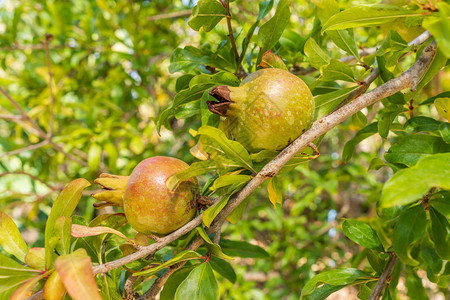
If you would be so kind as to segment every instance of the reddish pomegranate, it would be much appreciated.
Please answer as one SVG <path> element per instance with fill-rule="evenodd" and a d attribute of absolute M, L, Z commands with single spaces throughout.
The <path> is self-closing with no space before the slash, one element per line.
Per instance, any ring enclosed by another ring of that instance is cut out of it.
<path fill-rule="evenodd" d="M 239 87 L 225 86 L 218 86 L 209 92 L 218 102 L 208 101 L 208 106 L 210 111 L 224 117 L 221 122 L 220 128 L 224 130 L 228 137 L 237 141 L 244 145 L 249 151 L 254 152 L 264 149 L 281 150 L 307 130 L 313 120 L 314 110 L 314 99 L 308 87 L 301 79 L 289 72 L 281 69 L 268 68 L 256 71 L 244 79 Z"/>
<path fill-rule="evenodd" d="M 170 157 L 156 156 L 141 161 L 135 168 L 130 176 L 123 195 L 123 205 L 126 217 L 131 226 L 140 233 L 149 234 L 165 235 L 179 228 L 188 222 L 194 217 L 196 210 L 196 200 L 198 188 L 198 184 L 195 178 L 192 178 L 183 182 L 172 192 L 166 187 L 166 180 L 175 173 L 187 169 L 189 165 L 178 159 Z"/>

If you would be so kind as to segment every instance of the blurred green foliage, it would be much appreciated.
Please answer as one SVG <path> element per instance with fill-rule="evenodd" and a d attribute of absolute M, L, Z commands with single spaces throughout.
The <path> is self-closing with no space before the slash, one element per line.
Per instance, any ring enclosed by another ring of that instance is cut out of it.
<path fill-rule="evenodd" d="M 186 87 L 193 76 L 217 70 L 232 72 L 238 71 L 225 19 L 209 32 L 195 32 L 186 24 L 194 1 L 127 1 L 123 0 L 69 1 L 6 0 L 0 3 L 0 85 L 45 133 L 52 132 L 51 142 L 39 148 L 14 154 L 9 153 L 44 141 L 7 98 L 0 95 L 0 209 L 14 219 L 30 248 L 44 245 L 44 227 L 57 194 L 73 179 L 82 177 L 92 182 L 101 172 L 128 175 L 140 160 L 155 155 L 175 156 L 189 163 L 196 161 L 188 150 L 196 144 L 188 129 L 198 129 L 206 120 L 199 102 L 170 111 L 162 122 L 160 112 L 171 104 L 178 92 Z M 423 156 L 446 151 L 444 122 L 432 105 L 422 101 L 448 89 L 449 67 L 432 81 L 416 94 L 394 96 L 361 112 L 329 132 L 320 144 L 320 158 L 277 177 L 283 196 L 283 204 L 273 208 L 265 188 L 260 188 L 251 196 L 242 220 L 235 224 L 228 224 L 222 234 L 225 239 L 246 241 L 264 248 L 270 256 L 237 258 L 232 264 L 236 274 L 236 283 L 218 275 L 221 299 L 298 299 L 305 284 L 318 273 L 338 267 L 354 267 L 369 272 L 380 272 L 375 263 L 384 264 L 385 254 L 362 248 L 344 236 L 340 218 L 354 218 L 371 225 L 386 250 L 390 246 L 396 220 L 402 209 L 377 212 L 389 221 L 384 222 L 378 217 L 375 203 L 379 200 L 384 182 L 397 170 L 414 165 L 420 157 L 412 161 L 398 159 L 399 147 L 388 148 L 396 142 L 406 144 L 399 149 L 415 149 L 417 143 L 410 142 L 418 132 L 425 132 L 430 139 L 438 139 L 442 147 L 425 151 Z M 352 86 L 326 74 L 327 68 L 343 68 L 352 83 L 361 80 L 369 73 L 356 62 L 343 66 L 336 59 L 355 54 L 354 49 L 384 46 L 378 52 L 359 61 L 371 65 L 377 62 L 381 75 L 375 83 L 379 85 L 397 75 L 415 59 L 408 55 L 401 63 L 397 63 L 399 56 L 411 50 L 401 36 L 377 26 L 344 30 L 356 45 L 343 47 L 335 35 L 321 35 L 321 27 L 331 16 L 318 5 L 325 1 L 290 1 L 290 13 L 279 12 L 289 19 L 278 42 L 271 44 L 264 39 L 254 38 L 246 45 L 252 31 L 265 30 L 258 22 L 266 23 L 275 12 L 270 1 L 235 1 L 231 3 L 232 24 L 239 50 L 248 47 L 242 62 L 243 70 L 249 73 L 256 70 L 261 43 L 282 58 L 289 69 L 301 76 L 323 103 L 339 100 L 343 90 Z M 435 266 L 437 254 L 427 236 L 423 241 L 422 269 L 448 295 L 445 280 L 436 276 L 443 269 Z M 87 191 L 78 205 L 73 223 L 86 225 L 97 215 Z M 105 256 L 99 255 L 98 261 L 116 259 L 126 251 L 114 237 L 104 244 Z M 123 274 L 117 269 L 108 278 L 98 280 L 98 285 L 113 284 L 123 291 Z M 422 282 L 412 267 L 406 267 L 408 295 Z M 409 98 L 419 105 L 413 114 L 441 120 L 439 124 L 423 119 L 414 124 L 407 108 Z M 162 262 L 172 257 L 175 249 L 181 249 L 184 242 L 180 241 L 158 252 L 156 259 Z M 441 212 L 445 211 L 447 195 L 442 195 L 433 207 Z M 49 42 L 49 71 L 43 42 L 47 33 L 54 37 Z M 114 227 L 118 221 L 96 219 L 90 223 Z M 311 65 L 317 68 L 325 65 L 321 80 L 317 80 L 320 72 L 307 72 Z M 52 98 L 49 84 L 50 78 L 54 96 L 54 126 L 50 129 L 52 114 Z M 354 1 L 340 1 L 337 10 L 352 7 Z M 426 287 L 431 295 L 438 292 L 439 287 L 431 283 Z M 140 261 L 126 266 L 136 270 L 145 265 Z M 318 61 L 316 52 L 327 54 L 328 59 Z M 447 63 L 443 55 L 441 65 L 436 66 L 436 73 Z M 432 227 L 431 237 L 443 235 Z M 374 287 L 366 282 L 359 292 Z M 431 215 L 434 220 L 441 220 L 442 214 Z M 211 176 L 203 176 L 199 178 L 204 184 Z M 266 15 L 257 11 L 266 5 Z M 158 135 L 157 124 L 164 125 Z M 149 281 L 140 285 L 148 289 Z M 399 54 L 392 58 L 390 51 Z M 99 244 L 104 240 L 91 239 Z M 363 1 L 368 5 L 377 1 Z"/>

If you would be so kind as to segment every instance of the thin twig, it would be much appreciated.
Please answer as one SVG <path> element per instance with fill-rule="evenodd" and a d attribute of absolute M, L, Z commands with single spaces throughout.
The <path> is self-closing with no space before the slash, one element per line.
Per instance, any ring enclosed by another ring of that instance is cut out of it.
<path fill-rule="evenodd" d="M 9 156 L 20 154 L 20 153 L 32 150 L 35 150 L 47 145 L 49 142 L 48 140 L 44 140 L 44 141 L 34 144 L 27 146 L 26 147 L 14 150 L 1 154 L 0 155 L 0 159 L 4 157 Z"/>
<path fill-rule="evenodd" d="M 45 133 L 41 128 L 37 126 L 35 122 L 33 122 L 27 114 L 18 103 L 14 100 L 12 98 L 4 89 L 0 87 L 0 91 L 16 108 L 19 112 L 23 119 L 24 120 L 25 120 L 39 133 L 39 137 L 46 139 L 46 135 Z"/>
<path fill-rule="evenodd" d="M 59 152 L 60 152 L 69 159 L 76 162 L 81 165 L 84 166 L 88 166 L 88 163 L 85 161 L 63 150 L 62 146 L 51 141 L 49 141 L 49 145 L 53 148 Z"/>
<path fill-rule="evenodd" d="M 176 12 L 169 13 L 156 15 L 151 16 L 147 17 L 147 21 L 154 21 L 163 19 L 174 18 L 184 17 L 189 16 L 192 14 L 192 10 L 190 9 L 188 10 L 187 10 Z"/>
<path fill-rule="evenodd" d="M 29 177 L 35 181 L 38 181 L 45 185 L 50 189 L 55 191 L 59 191 L 60 189 L 59 187 L 53 186 L 44 181 L 38 177 L 29 173 L 22 171 L 13 171 L 11 172 L 6 172 L 0 173 L 0 177 L 6 176 L 9 175 L 24 175 Z"/>
<path fill-rule="evenodd" d="M 0 119 L 11 120 L 21 120 L 24 118 L 20 115 L 6 114 L 0 114 Z"/>
<path fill-rule="evenodd" d="M 239 64 L 239 52 L 238 54 L 236 43 L 233 32 L 231 22 L 231 18 L 232 18 L 229 5 L 229 0 L 227 0 L 224 2 L 224 6 L 227 12 L 227 16 L 226 16 L 228 31 L 229 32 L 228 36 L 229 36 L 233 51 L 235 58 L 236 63 Z M 237 70 L 239 69 L 239 65 L 237 66 Z"/>
<path fill-rule="evenodd" d="M 385 268 L 383 272 L 379 278 L 377 283 L 370 296 L 367 300 L 377 300 L 379 299 L 387 281 L 391 274 L 394 268 L 398 258 L 394 253 L 390 253 L 390 257 Z"/>
<path fill-rule="evenodd" d="M 50 118 L 49 127 L 47 134 L 48 139 L 51 140 L 53 133 L 54 116 L 55 98 L 53 90 L 53 74 L 51 70 L 51 65 L 50 60 L 48 43 L 54 38 L 51 34 L 45 34 L 44 44 L 46 59 L 47 68 L 49 77 L 49 84 L 48 82 L 51 98 L 51 109 L 50 107 L 51 114 Z"/>
<path fill-rule="evenodd" d="M 373 68 L 370 74 L 361 82 L 361 86 L 356 89 L 350 93 L 348 97 L 341 102 L 332 112 L 338 109 L 365 93 L 371 84 L 379 75 L 379 68 Z M 415 39 L 408 43 L 408 46 L 415 46 L 419 45 L 423 43 L 431 37 L 431 34 L 427 31 L 425 31 Z M 370 48 L 366 53 L 372 54 L 372 50 L 375 48 Z M 374 49 L 373 53 L 376 53 L 377 48 Z"/>
<path fill-rule="evenodd" d="M 127 278 L 127 279 L 124 286 L 125 298 L 125 300 L 133 300 L 134 298 L 134 284 L 138 277 L 131 275 Z"/>

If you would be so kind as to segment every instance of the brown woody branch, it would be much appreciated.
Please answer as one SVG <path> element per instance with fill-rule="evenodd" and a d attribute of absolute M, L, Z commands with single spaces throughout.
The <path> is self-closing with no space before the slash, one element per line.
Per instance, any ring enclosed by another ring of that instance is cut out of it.
<path fill-rule="evenodd" d="M 377 283 L 371 294 L 368 299 L 369 300 L 378 300 L 381 295 L 382 292 L 388 279 L 392 272 L 398 259 L 398 258 L 394 253 L 390 253 L 390 257 L 385 268 L 383 272 L 379 278 Z"/>

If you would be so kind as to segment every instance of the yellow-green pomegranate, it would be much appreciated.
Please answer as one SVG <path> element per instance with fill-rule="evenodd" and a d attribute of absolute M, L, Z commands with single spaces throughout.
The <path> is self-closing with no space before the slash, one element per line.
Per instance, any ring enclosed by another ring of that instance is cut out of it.
<path fill-rule="evenodd" d="M 198 188 L 198 183 L 194 177 L 183 182 L 172 192 L 166 187 L 166 180 L 175 173 L 187 169 L 189 165 L 178 159 L 170 157 L 156 156 L 141 161 L 134 169 L 129 178 L 123 194 L 123 205 L 126 217 L 131 226 L 140 233 L 149 234 L 165 235 L 179 228 L 187 223 L 194 217 L 196 210 L 196 199 Z"/>
<path fill-rule="evenodd" d="M 242 81 L 240 87 L 224 86 L 216 86 L 210 93 L 218 102 L 208 100 L 208 106 L 210 111 L 224 117 L 221 121 L 221 127 L 229 138 L 233 139 L 244 145 L 249 151 L 254 152 L 264 149 L 281 150 L 307 130 L 313 120 L 314 110 L 314 99 L 308 87 L 300 78 L 285 70 L 269 68 L 259 70 L 251 74 Z"/>

